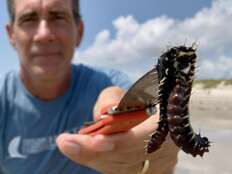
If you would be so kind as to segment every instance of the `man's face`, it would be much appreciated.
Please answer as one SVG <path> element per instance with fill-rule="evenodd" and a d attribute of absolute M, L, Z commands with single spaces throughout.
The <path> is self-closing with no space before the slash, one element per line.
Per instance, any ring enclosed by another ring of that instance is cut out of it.
<path fill-rule="evenodd" d="M 76 24 L 72 11 L 72 0 L 15 0 L 15 21 L 7 26 L 8 35 L 12 44 L 19 54 L 20 60 L 21 74 L 36 78 L 43 78 L 47 79 L 52 78 L 58 78 L 69 71 L 72 57 L 76 46 L 78 46 L 80 42 L 83 28 L 82 23 Z"/>

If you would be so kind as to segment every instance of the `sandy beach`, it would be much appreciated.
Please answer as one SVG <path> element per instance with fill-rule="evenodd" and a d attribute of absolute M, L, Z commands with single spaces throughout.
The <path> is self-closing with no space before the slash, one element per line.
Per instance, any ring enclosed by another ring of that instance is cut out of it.
<path fill-rule="evenodd" d="M 222 83 L 217 86 L 218 87 L 208 89 L 204 89 L 202 85 L 198 85 L 194 86 L 191 98 L 190 107 L 191 116 L 190 116 L 192 125 L 195 131 L 196 132 L 208 137 L 211 142 L 210 152 L 207 154 L 205 154 L 203 158 L 199 157 L 193 158 L 193 157 L 182 152 L 179 153 L 179 159 L 175 174 L 232 174 L 232 164 L 231 160 L 232 156 L 232 85 L 225 85 Z"/>

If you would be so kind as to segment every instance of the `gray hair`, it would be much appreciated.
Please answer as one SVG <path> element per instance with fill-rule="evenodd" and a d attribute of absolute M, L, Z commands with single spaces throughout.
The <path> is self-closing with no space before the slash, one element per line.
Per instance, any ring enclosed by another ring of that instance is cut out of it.
<path fill-rule="evenodd" d="M 73 15 L 75 19 L 75 22 L 78 23 L 81 18 L 80 11 L 80 5 L 79 1 L 81 0 L 72 0 L 73 11 Z M 7 0 L 7 4 L 8 12 L 10 19 L 11 22 L 14 22 L 15 18 L 15 11 L 14 0 Z"/>

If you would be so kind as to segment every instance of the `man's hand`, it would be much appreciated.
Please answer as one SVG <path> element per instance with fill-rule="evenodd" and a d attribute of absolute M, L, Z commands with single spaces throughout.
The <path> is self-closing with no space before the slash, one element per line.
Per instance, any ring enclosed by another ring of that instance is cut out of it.
<path fill-rule="evenodd" d="M 57 139 L 58 146 L 65 155 L 77 163 L 87 166 L 105 174 L 137 174 L 142 168 L 143 162 L 146 158 L 150 160 L 150 167 L 147 174 L 171 174 L 177 161 L 178 148 L 174 145 L 170 139 L 169 139 L 163 144 L 161 149 L 149 155 L 145 154 L 144 146 L 145 146 L 144 140 L 149 139 L 148 135 L 157 128 L 157 123 L 159 119 L 159 115 L 154 115 L 145 121 L 127 132 L 108 136 L 100 135 L 92 137 L 87 135 L 73 134 L 62 134 Z M 94 118 L 97 120 L 101 114 L 102 109 L 113 104 L 117 105 L 121 98 L 125 93 L 122 89 L 115 87 L 111 87 L 104 90 L 99 97 L 98 101 L 96 103 L 94 111 Z"/>

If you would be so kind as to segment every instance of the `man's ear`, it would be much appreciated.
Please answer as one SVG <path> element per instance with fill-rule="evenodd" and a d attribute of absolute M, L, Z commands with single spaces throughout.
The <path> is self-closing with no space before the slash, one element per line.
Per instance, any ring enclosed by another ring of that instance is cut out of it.
<path fill-rule="evenodd" d="M 15 49 L 16 47 L 15 38 L 13 25 L 14 24 L 10 23 L 6 25 L 6 28 L 5 26 L 8 36 L 9 40 L 11 44 Z"/>
<path fill-rule="evenodd" d="M 77 40 L 76 47 L 80 47 L 79 46 L 82 40 L 84 32 L 84 24 L 82 20 L 80 18 L 80 20 L 77 25 L 78 25 L 77 28 Z"/>

